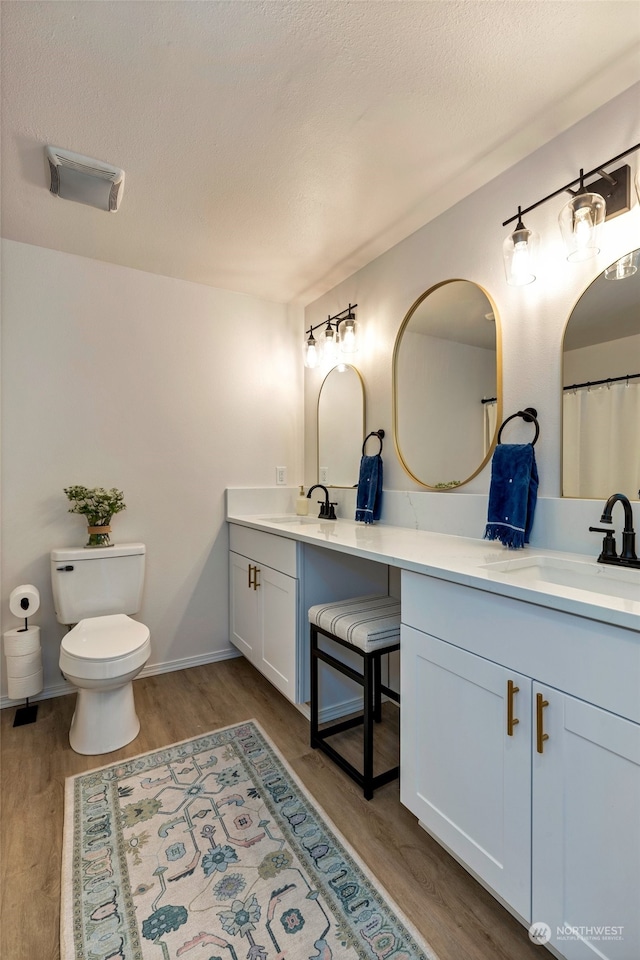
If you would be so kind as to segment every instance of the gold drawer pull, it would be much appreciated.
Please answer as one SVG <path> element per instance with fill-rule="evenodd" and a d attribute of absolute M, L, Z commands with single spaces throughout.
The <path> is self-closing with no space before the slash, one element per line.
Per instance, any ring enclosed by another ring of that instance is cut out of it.
<path fill-rule="evenodd" d="M 536 716 L 537 738 L 537 752 L 542 755 L 544 741 L 549 740 L 549 735 L 543 732 L 543 711 L 549 704 L 548 700 L 544 699 L 543 694 L 539 693 L 536 696 Z"/>
<path fill-rule="evenodd" d="M 507 687 L 507 732 L 508 736 L 513 736 L 514 727 L 519 723 L 519 719 L 514 716 L 514 700 L 515 694 L 519 692 L 519 688 L 512 680 L 508 680 Z"/>

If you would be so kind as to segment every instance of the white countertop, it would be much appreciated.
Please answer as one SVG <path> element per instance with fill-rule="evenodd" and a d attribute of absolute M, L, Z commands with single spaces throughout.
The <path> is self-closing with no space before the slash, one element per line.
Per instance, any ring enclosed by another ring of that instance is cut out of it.
<path fill-rule="evenodd" d="M 388 525 L 381 523 L 367 525 L 344 519 L 332 521 L 281 515 L 227 515 L 228 521 L 304 543 L 358 556 L 406 570 L 443 579 L 474 588 L 624 628 L 640 633 L 640 569 L 619 571 L 619 575 L 631 580 L 632 599 L 625 599 L 589 590 L 538 581 L 526 584 L 512 582 L 506 577 L 499 577 L 482 568 L 486 564 L 531 556 L 563 559 L 588 563 L 603 573 L 603 565 L 595 564 L 595 557 L 529 547 L 519 550 L 509 550 L 495 542 Z M 606 576 L 616 576 L 617 568 L 607 565 Z M 633 577 L 637 574 L 637 599 Z"/>

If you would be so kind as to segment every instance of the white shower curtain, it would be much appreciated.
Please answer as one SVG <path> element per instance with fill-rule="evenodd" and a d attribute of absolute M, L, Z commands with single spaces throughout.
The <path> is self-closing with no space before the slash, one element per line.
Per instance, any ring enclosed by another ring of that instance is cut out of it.
<path fill-rule="evenodd" d="M 640 381 L 630 380 L 602 386 L 566 391 L 563 396 L 563 496 L 603 499 L 619 491 L 634 499 L 640 498 Z"/>

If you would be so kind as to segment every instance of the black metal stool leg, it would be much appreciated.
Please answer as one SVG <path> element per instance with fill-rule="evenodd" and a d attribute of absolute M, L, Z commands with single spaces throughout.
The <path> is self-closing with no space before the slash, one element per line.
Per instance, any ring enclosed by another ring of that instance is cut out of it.
<path fill-rule="evenodd" d="M 374 714 L 375 722 L 380 723 L 382 719 L 382 701 L 381 678 L 381 654 L 374 654 L 374 701 L 375 705 Z"/>
<path fill-rule="evenodd" d="M 310 747 L 315 748 L 318 746 L 317 739 L 319 724 L 319 663 L 317 655 L 318 645 L 318 635 L 317 628 L 311 623 L 310 630 L 311 677 L 310 706 Z"/>
<path fill-rule="evenodd" d="M 367 800 L 373 798 L 373 736 L 376 692 L 374 688 L 374 676 L 376 672 L 376 658 L 365 654 L 364 659 L 364 758 L 363 781 L 364 795 Z"/>

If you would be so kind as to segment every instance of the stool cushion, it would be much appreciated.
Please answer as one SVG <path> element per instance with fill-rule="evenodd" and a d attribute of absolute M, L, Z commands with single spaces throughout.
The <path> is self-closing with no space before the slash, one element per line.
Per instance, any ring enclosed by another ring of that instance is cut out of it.
<path fill-rule="evenodd" d="M 310 607 L 308 613 L 309 621 L 325 632 L 335 636 L 365 652 L 369 652 L 397 644 L 400 639 L 400 601 L 387 595 L 369 595 Z"/>

